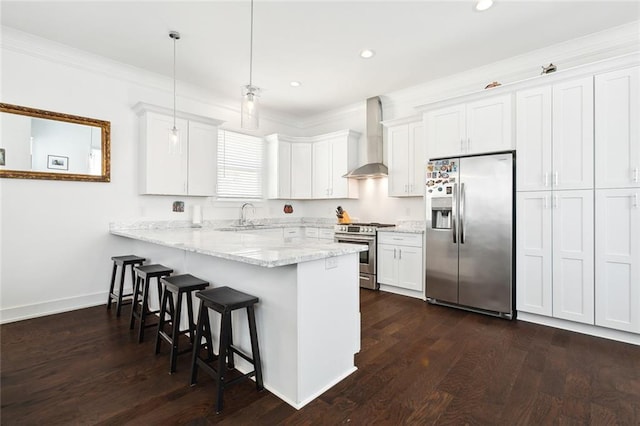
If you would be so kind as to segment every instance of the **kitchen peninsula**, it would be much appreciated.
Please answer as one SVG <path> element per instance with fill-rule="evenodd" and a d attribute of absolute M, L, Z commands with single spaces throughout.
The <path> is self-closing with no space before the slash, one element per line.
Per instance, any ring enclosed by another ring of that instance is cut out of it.
<path fill-rule="evenodd" d="M 209 281 L 213 287 L 228 286 L 259 297 L 260 301 L 256 308 L 256 316 L 265 388 L 292 406 L 299 409 L 356 370 L 354 356 L 360 349 L 359 278 L 359 252 L 366 249 L 362 246 L 299 238 L 289 239 L 276 236 L 255 234 L 248 230 L 237 232 L 213 228 L 121 226 L 112 223 L 110 234 L 131 239 L 130 252 L 147 258 L 149 263 L 160 263 L 173 268 L 175 274 L 188 273 Z M 234 312 L 234 344 L 246 350 L 250 348 L 245 312 Z M 241 371 L 249 371 L 249 364 L 237 358 L 236 367 Z M 215 340 L 219 327 L 219 319 L 214 317 L 211 324 Z M 151 303 L 157 299 L 152 294 Z"/>

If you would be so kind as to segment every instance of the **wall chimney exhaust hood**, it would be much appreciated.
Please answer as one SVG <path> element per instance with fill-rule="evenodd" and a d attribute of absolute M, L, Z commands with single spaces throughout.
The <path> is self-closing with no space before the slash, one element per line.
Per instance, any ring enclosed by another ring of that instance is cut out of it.
<path fill-rule="evenodd" d="M 382 110 L 380 97 L 375 96 L 366 100 L 366 149 L 365 164 L 342 176 L 346 178 L 359 179 L 387 177 L 388 173 L 388 167 L 382 163 L 383 157 L 383 127 L 381 123 L 382 119 Z"/>

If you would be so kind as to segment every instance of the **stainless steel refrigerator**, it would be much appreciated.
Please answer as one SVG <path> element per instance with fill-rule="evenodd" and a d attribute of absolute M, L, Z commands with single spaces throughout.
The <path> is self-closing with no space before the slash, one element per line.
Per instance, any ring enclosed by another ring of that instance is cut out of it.
<path fill-rule="evenodd" d="M 511 319 L 514 313 L 514 200 L 515 152 L 510 151 L 473 156 L 431 159 L 425 169 L 426 181 L 426 294 L 428 302 L 472 310 Z"/>

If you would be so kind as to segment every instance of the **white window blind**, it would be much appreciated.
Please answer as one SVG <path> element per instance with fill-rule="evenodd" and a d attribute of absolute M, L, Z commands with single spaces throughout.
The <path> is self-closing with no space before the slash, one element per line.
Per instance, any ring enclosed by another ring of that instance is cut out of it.
<path fill-rule="evenodd" d="M 263 139 L 256 137 L 224 130 L 218 130 L 218 157 L 217 196 L 223 198 L 261 199 L 262 195 Z"/>

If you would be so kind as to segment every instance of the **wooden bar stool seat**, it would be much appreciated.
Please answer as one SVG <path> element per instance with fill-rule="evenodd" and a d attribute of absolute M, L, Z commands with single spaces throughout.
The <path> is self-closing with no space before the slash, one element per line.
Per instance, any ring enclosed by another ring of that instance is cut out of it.
<path fill-rule="evenodd" d="M 255 377 L 257 391 L 264 389 L 255 318 L 254 305 L 259 302 L 258 298 L 228 287 L 218 287 L 197 292 L 196 296 L 201 300 L 195 339 L 193 349 L 190 384 L 195 386 L 199 367 L 216 379 L 217 387 L 216 412 L 220 412 L 223 407 L 223 392 L 227 386 L 251 377 Z M 251 347 L 252 354 L 246 354 L 233 344 L 233 337 L 231 315 L 232 311 L 246 307 L 248 319 Z M 217 364 L 217 368 L 212 365 L 213 357 L 208 312 L 209 308 L 221 314 L 220 337 Z M 229 380 L 227 376 L 227 370 L 235 369 L 234 358 L 235 353 L 253 365 L 254 370 Z M 203 333 L 206 341 L 207 357 L 203 359 L 200 355 Z"/>
<path fill-rule="evenodd" d="M 159 303 L 161 302 L 162 288 L 160 280 L 163 277 L 169 276 L 174 270 L 160 264 L 152 264 L 133 267 L 137 278 L 136 279 L 133 296 L 133 302 L 130 320 L 130 329 L 134 329 L 135 321 L 137 317 L 139 319 L 138 330 L 138 343 L 143 341 L 145 328 L 155 327 L 158 323 L 148 324 L 146 322 L 147 316 L 159 313 L 159 310 L 150 311 L 149 304 L 149 288 L 151 279 L 155 277 L 157 281 L 158 297 Z"/>
<path fill-rule="evenodd" d="M 133 267 L 137 265 L 142 265 L 146 260 L 145 258 L 134 255 L 125 255 L 121 256 L 114 256 L 110 258 L 113 260 L 113 267 L 106 309 L 110 310 L 113 302 L 116 301 L 116 314 L 118 318 L 121 313 L 121 308 L 124 304 L 128 304 L 132 303 L 132 299 L 133 293 L 128 294 L 124 294 L 124 289 L 125 271 L 128 265 L 131 269 L 131 284 L 133 289 L 135 285 L 135 279 Z M 115 281 L 117 273 L 117 268 L 121 266 L 119 288 L 117 294 L 115 291 Z"/>
<path fill-rule="evenodd" d="M 163 285 L 162 299 L 160 306 L 160 314 L 155 345 L 155 354 L 159 353 L 162 339 L 171 345 L 170 360 L 170 375 L 176 371 L 177 355 L 192 351 L 195 335 L 196 326 L 193 311 L 193 304 L 192 293 L 199 290 L 204 290 L 209 284 L 208 282 L 200 279 L 189 274 L 182 275 L 176 275 L 160 279 Z M 180 328 L 183 295 L 186 295 L 188 329 L 181 331 Z M 190 346 L 179 352 L 179 335 L 188 334 L 191 344 Z M 171 335 L 164 331 L 166 322 L 171 322 Z M 169 320 L 166 319 L 168 314 Z"/>

